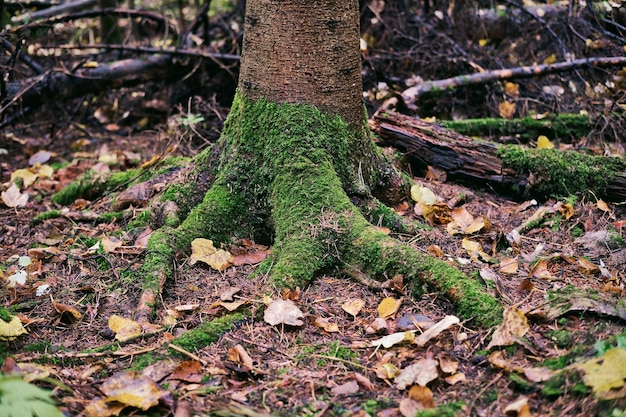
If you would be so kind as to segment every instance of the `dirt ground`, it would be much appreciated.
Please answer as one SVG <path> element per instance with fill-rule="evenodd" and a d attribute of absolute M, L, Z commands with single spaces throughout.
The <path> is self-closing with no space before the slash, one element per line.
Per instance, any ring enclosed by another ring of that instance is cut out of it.
<path fill-rule="evenodd" d="M 624 203 L 592 196 L 557 196 L 546 201 L 530 201 L 495 191 L 487 184 L 456 184 L 435 176 L 415 177 L 415 183 L 429 188 L 460 217 L 463 208 L 475 219 L 486 219 L 473 233 L 450 233 L 448 225 L 428 222 L 410 198 L 394 209 L 404 216 L 431 226 L 414 236 L 394 235 L 419 250 L 445 260 L 478 279 L 518 318 L 504 321 L 514 327 L 528 318 L 529 330 L 506 346 L 487 346 L 496 329 L 481 329 L 481 318 L 450 325 L 420 345 L 402 338 L 388 347 L 371 345 L 385 336 L 417 329 L 416 337 L 456 312 L 450 302 L 431 292 L 413 300 L 402 277 L 388 277 L 394 283 L 381 289 L 339 274 L 319 277 L 310 287 L 282 294 L 253 272 L 268 248 L 251 242 L 238 242 L 226 249 L 242 256 L 240 264 L 219 272 L 201 263 L 191 264 L 189 254 L 178 254 L 174 278 L 167 282 L 153 330 L 120 342 L 111 328 L 111 317 L 131 318 L 141 291 L 140 281 L 131 274 L 141 266 L 150 230 L 133 230 L 130 222 L 142 213 L 142 207 L 131 207 L 120 217 L 106 217 L 114 193 L 61 208 L 49 198 L 86 170 L 127 170 L 162 154 L 191 155 L 216 141 L 236 83 L 227 70 L 208 81 L 199 70 L 193 77 L 165 88 L 157 83 L 51 104 L 3 128 L 0 155 L 1 182 L 8 184 L 14 171 L 28 167 L 34 155 L 55 169 L 50 178 L 40 178 L 24 190 L 31 195 L 25 207 L 0 207 L 0 306 L 19 316 L 29 334 L 0 343 L 2 373 L 22 373 L 52 391 L 66 415 L 84 415 L 101 398 L 109 398 L 109 406 L 124 404 L 105 389 L 112 384 L 131 386 L 130 392 L 155 400 L 144 408 L 129 405 L 95 415 L 189 416 L 194 415 L 265 416 L 406 416 L 430 410 L 432 416 L 626 416 L 623 379 L 602 395 L 578 368 L 612 347 L 626 348 L 623 306 L 626 259 Z M 518 80 L 519 96 L 508 96 L 502 83 L 464 87 L 419 102 L 417 112 L 403 104 L 401 93 L 414 75 L 429 80 L 490 69 L 561 60 L 565 50 L 577 56 L 623 56 L 624 37 L 581 11 L 569 17 L 548 5 L 545 20 L 532 19 L 515 9 L 504 18 L 470 13 L 471 8 L 423 8 L 423 4 L 398 11 L 375 2 L 362 10 L 365 97 L 370 114 L 382 106 L 423 117 L 448 118 L 501 117 L 502 101 L 516 102 L 515 115 L 589 112 L 597 123 L 587 137 L 563 138 L 560 145 L 623 158 L 625 94 L 618 69 L 573 72 Z M 176 349 L 171 340 L 232 310 L 247 313 L 215 341 L 196 351 Z M 269 325 L 263 317 L 269 303 L 275 298 L 291 299 L 303 314 L 301 326 Z M 22 268 L 28 272 L 26 282 L 12 287 L 8 279 Z M 40 215 L 54 209 L 61 215 L 46 219 Z M 32 264 L 22 267 L 18 257 L 29 257 Z M 559 95 L 546 87 L 565 86 Z M 203 95 L 196 87 L 204 81 Z"/>

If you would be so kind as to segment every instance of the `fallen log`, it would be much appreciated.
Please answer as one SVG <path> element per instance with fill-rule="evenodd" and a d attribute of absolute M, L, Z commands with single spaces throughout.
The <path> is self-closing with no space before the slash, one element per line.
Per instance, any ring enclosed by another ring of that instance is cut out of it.
<path fill-rule="evenodd" d="M 521 196 L 542 198 L 592 193 L 609 201 L 618 202 L 626 200 L 626 161 L 616 158 L 584 154 L 574 151 L 562 151 L 554 149 L 529 149 L 514 145 L 501 145 L 490 142 L 474 140 L 438 125 L 429 123 L 405 115 L 389 112 L 375 115 L 372 122 L 372 128 L 378 135 L 383 144 L 390 145 L 406 153 L 412 161 L 422 166 L 433 166 L 446 171 L 449 177 L 456 178 L 475 184 L 483 185 L 487 183 L 500 189 L 504 188 Z"/>
<path fill-rule="evenodd" d="M 127 59 L 94 68 L 83 68 L 73 72 L 65 71 L 50 71 L 43 74 L 18 83 L 7 83 L 6 94 L 1 104 L 0 113 L 6 123 L 11 110 L 15 112 L 31 110 L 51 101 L 78 97 L 88 94 L 97 94 L 105 90 L 133 86 L 153 80 L 173 80 L 181 78 L 186 72 L 185 67 L 176 63 L 171 55 L 157 55 L 142 59 Z"/>

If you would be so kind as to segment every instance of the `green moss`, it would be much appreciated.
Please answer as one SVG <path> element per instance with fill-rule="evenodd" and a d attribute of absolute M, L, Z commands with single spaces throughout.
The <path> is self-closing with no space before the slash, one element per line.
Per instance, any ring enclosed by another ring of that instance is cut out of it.
<path fill-rule="evenodd" d="M 153 353 L 145 353 L 138 355 L 134 356 L 130 369 L 140 371 L 152 364 L 157 362 L 162 359 L 160 356 Z"/>
<path fill-rule="evenodd" d="M 626 162 L 620 159 L 586 155 L 581 153 L 570 151 L 561 151 L 554 149 L 525 149 L 519 146 L 500 146 L 498 156 L 502 158 L 504 168 L 510 168 L 524 175 L 533 175 L 521 191 L 526 195 L 536 195 L 541 197 L 558 196 L 566 196 L 576 194 L 584 194 L 591 191 L 598 195 L 604 195 L 607 186 L 617 173 L 626 170 Z"/>
<path fill-rule="evenodd" d="M 541 394 L 549 398 L 562 396 L 566 392 L 580 396 L 588 396 L 591 391 L 582 381 L 578 371 L 574 370 L 575 371 L 564 371 L 554 376 L 545 382 L 541 390 Z"/>
<path fill-rule="evenodd" d="M 40 223 L 46 220 L 57 218 L 62 216 L 62 214 L 60 210 L 49 210 L 47 211 L 39 214 L 34 217 L 32 221 L 35 225 L 36 224 Z"/>
<path fill-rule="evenodd" d="M 578 138 L 586 135 L 592 129 L 592 123 L 589 115 L 569 114 L 559 114 L 552 117 L 541 119 L 529 117 L 514 119 L 487 118 L 481 119 L 470 119 L 455 121 L 441 121 L 440 124 L 447 128 L 468 136 L 513 136 L 527 142 L 535 139 L 540 135 L 545 135 L 552 139 L 561 139 Z"/>
<path fill-rule="evenodd" d="M 419 411 L 415 415 L 415 417 L 454 417 L 463 415 L 464 403 L 460 402 L 452 402 L 440 405 L 435 408 Z"/>
<path fill-rule="evenodd" d="M 46 341 L 39 341 L 27 345 L 23 347 L 24 351 L 29 352 L 39 352 L 41 353 L 48 352 L 52 346 L 50 342 Z"/>
<path fill-rule="evenodd" d="M 11 321 L 13 317 L 7 309 L 3 307 L 0 307 L 0 319 L 6 322 L 10 322 Z"/>
<path fill-rule="evenodd" d="M 546 332 L 546 336 L 554 342 L 556 346 L 562 349 L 571 347 L 573 340 L 573 336 L 569 330 L 558 330 L 550 330 Z"/>
<path fill-rule="evenodd" d="M 182 348 L 190 352 L 195 352 L 215 342 L 225 333 L 231 329 L 236 322 L 244 319 L 244 314 L 240 313 L 232 313 L 213 320 L 187 332 L 172 341 L 173 344 Z M 171 350 L 176 355 L 177 351 Z"/>

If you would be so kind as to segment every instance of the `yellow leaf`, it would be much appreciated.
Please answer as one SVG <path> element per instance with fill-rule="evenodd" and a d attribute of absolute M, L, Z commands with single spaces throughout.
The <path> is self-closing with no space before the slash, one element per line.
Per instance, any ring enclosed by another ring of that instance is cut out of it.
<path fill-rule="evenodd" d="M 378 316 L 382 318 L 387 318 L 392 316 L 396 314 L 402 302 L 403 299 L 397 300 L 392 297 L 385 297 L 377 307 Z"/>
<path fill-rule="evenodd" d="M 435 193 L 428 188 L 420 185 L 416 184 L 411 187 L 411 197 L 414 201 L 422 203 L 428 205 L 432 205 L 436 203 L 437 199 Z"/>
<path fill-rule="evenodd" d="M 22 188 L 27 188 L 34 183 L 38 176 L 29 169 L 19 169 L 14 171 L 11 175 L 11 182 L 16 182 L 14 181 L 21 178 L 22 184 Z"/>
<path fill-rule="evenodd" d="M 504 90 L 505 94 L 506 94 L 513 97 L 518 97 L 519 95 L 519 88 L 517 84 L 510 82 L 506 82 L 504 86 Z"/>
<path fill-rule="evenodd" d="M 27 332 L 23 326 L 18 316 L 13 316 L 10 321 L 6 322 L 0 318 L 0 340 L 14 340 L 19 336 L 23 334 L 27 334 Z"/>
<path fill-rule="evenodd" d="M 223 271 L 232 265 L 234 261 L 234 257 L 229 252 L 222 249 L 217 250 L 213 245 L 212 240 L 199 238 L 192 241 L 192 254 L 190 258 L 190 264 L 192 265 L 199 261 L 201 261 L 207 264 L 214 269 L 219 271 Z"/>
<path fill-rule="evenodd" d="M 545 59 L 544 60 L 544 64 L 549 65 L 554 63 L 558 60 L 557 59 L 555 54 L 552 54 Z"/>
<path fill-rule="evenodd" d="M 540 135 L 537 139 L 537 149 L 552 149 L 554 148 L 554 144 L 549 140 L 549 138 L 544 135 Z"/>
<path fill-rule="evenodd" d="M 169 391 L 163 390 L 153 381 L 137 372 L 132 371 L 115 374 L 109 378 L 101 385 L 100 390 L 107 395 L 106 402 L 111 402 L 115 401 L 123 404 L 141 409 L 145 411 L 158 404 L 160 399 L 164 398 L 170 395 Z"/>
<path fill-rule="evenodd" d="M 504 101 L 498 105 L 499 115 L 503 118 L 507 119 L 511 119 L 513 116 L 516 110 L 516 105 L 517 104 L 506 101 Z"/>
<path fill-rule="evenodd" d="M 490 261 L 491 257 L 486 253 L 484 252 L 480 243 L 469 239 L 464 238 L 462 241 L 462 246 L 468 253 L 472 259 L 477 260 L 479 256 L 485 261 Z"/>
<path fill-rule="evenodd" d="M 125 341 L 137 336 L 143 332 L 141 326 L 138 322 L 116 315 L 112 315 L 108 321 L 108 325 L 111 330 L 116 333 L 116 339 L 119 341 Z"/>
<path fill-rule="evenodd" d="M 393 364 L 388 362 L 386 363 L 377 365 L 375 368 L 375 372 L 378 378 L 383 379 L 392 379 L 399 374 L 400 369 Z"/>
<path fill-rule="evenodd" d="M 487 45 L 489 41 L 490 40 L 486 39 L 482 38 L 484 39 L 479 39 L 479 46 L 483 47 Z"/>
<path fill-rule="evenodd" d="M 616 389 L 621 389 L 624 385 L 626 378 L 626 349 L 617 347 L 606 351 L 601 357 L 592 359 L 584 363 L 577 366 L 578 369 L 584 371 L 582 378 L 584 383 L 592 388 L 595 394 L 602 399 L 609 399 L 616 398 L 614 395 L 619 393 L 614 391 Z"/>
<path fill-rule="evenodd" d="M 491 341 L 487 347 L 489 349 L 494 346 L 507 346 L 513 344 L 518 338 L 522 337 L 530 330 L 527 319 L 523 311 L 515 307 L 507 307 L 503 313 L 503 322 L 495 331 Z"/>

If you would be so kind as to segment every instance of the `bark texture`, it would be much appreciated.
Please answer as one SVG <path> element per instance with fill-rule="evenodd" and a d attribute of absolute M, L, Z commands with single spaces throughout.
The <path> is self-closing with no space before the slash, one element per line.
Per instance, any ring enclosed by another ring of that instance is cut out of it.
<path fill-rule="evenodd" d="M 364 119 L 360 65 L 358 1 L 317 0 L 274 0 L 256 1 L 247 1 L 242 59 L 238 91 L 245 93 L 249 99 L 256 100 L 262 97 L 275 103 L 304 103 L 312 105 L 325 113 L 339 115 L 352 127 L 360 127 Z"/>

